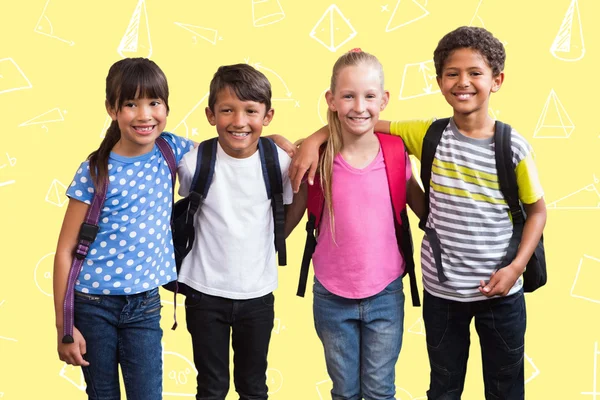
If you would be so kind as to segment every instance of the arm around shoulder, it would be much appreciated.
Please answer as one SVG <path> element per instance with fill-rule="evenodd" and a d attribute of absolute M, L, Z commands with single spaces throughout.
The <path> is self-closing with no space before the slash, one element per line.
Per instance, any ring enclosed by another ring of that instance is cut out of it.
<path fill-rule="evenodd" d="M 294 194 L 292 203 L 288 206 L 286 206 L 285 227 L 285 233 L 286 239 L 289 235 L 298 224 L 302 218 L 306 209 L 307 199 L 307 194 L 308 190 L 306 181 L 300 185 L 299 191 Z"/>

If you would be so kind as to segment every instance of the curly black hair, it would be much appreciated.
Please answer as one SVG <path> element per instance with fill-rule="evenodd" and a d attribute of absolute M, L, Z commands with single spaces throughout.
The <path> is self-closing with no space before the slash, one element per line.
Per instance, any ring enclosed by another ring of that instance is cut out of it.
<path fill-rule="evenodd" d="M 453 51 L 463 48 L 470 48 L 480 53 L 484 58 L 492 70 L 493 76 L 497 76 L 504 70 L 504 66 L 506 55 L 503 44 L 488 31 L 483 28 L 467 26 L 462 26 L 448 33 L 439 41 L 434 53 L 434 62 L 437 76 L 441 77 L 443 68 L 446 61 Z"/>

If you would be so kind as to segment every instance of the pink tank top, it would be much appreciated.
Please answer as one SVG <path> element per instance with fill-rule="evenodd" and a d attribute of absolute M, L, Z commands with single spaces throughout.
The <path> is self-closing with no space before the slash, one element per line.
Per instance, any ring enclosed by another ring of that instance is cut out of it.
<path fill-rule="evenodd" d="M 393 211 L 382 150 L 367 167 L 360 169 L 354 168 L 345 161 L 340 154 L 335 157 L 333 167 L 332 194 L 335 223 L 335 243 L 332 236 L 328 209 L 324 208 L 317 245 L 312 259 L 316 277 L 327 290 L 343 298 L 361 299 L 377 294 L 404 272 L 404 261 L 398 248 L 395 232 Z M 407 159 L 407 180 L 411 177 L 410 163 Z"/>

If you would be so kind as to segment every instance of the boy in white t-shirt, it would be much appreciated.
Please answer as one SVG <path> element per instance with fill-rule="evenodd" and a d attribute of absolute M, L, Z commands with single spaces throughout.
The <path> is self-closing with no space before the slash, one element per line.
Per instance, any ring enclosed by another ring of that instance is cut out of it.
<path fill-rule="evenodd" d="M 196 399 L 225 399 L 229 388 L 229 339 L 231 334 L 234 353 L 234 384 L 241 399 L 267 399 L 266 373 L 268 348 L 274 319 L 274 291 L 278 284 L 272 208 L 265 187 L 258 145 L 263 126 L 267 126 L 273 118 L 270 83 L 263 74 L 246 63 L 219 67 L 210 84 L 209 105 L 205 110 L 209 123 L 216 128 L 218 135 L 217 151 L 213 179 L 205 201 L 195 216 L 194 226 L 203 233 L 197 234 L 191 251 L 183 261 L 178 280 L 190 288 L 185 301 L 187 326 L 192 338 L 195 366 L 198 371 Z M 196 166 L 197 152 L 193 151 L 185 155 L 178 167 L 180 182 L 179 195 L 188 196 Z M 277 148 L 283 183 L 283 204 L 291 204 L 293 195 L 288 176 L 288 169 L 291 159 L 283 150 Z"/>

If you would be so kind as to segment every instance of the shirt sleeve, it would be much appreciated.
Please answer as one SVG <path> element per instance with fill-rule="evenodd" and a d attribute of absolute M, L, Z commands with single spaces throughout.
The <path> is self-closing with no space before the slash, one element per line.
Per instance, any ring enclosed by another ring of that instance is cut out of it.
<path fill-rule="evenodd" d="M 293 200 L 293 192 L 288 172 L 291 161 L 291 159 L 287 153 L 278 147 L 277 148 L 282 178 L 283 192 L 283 204 L 287 205 L 291 204 Z"/>
<path fill-rule="evenodd" d="M 402 138 L 409 153 L 420 160 L 423 140 L 428 129 L 434 120 L 429 118 L 428 120 L 418 120 L 396 121 L 390 123 L 390 133 L 394 135 L 399 136 Z"/>
<path fill-rule="evenodd" d="M 179 182 L 179 187 L 178 192 L 180 196 L 185 197 L 189 195 L 190 190 L 195 169 L 197 156 L 197 151 L 190 151 L 188 154 L 184 155 L 178 165 L 177 173 Z"/>
<path fill-rule="evenodd" d="M 535 157 L 533 152 L 531 152 L 519 162 L 515 170 L 519 192 L 519 199 L 525 204 L 533 204 L 543 197 L 544 193 L 540 182 L 536 166 L 534 160 Z"/>
<path fill-rule="evenodd" d="M 179 166 L 179 164 L 185 154 L 194 149 L 194 142 L 187 138 L 180 136 L 175 135 L 169 132 L 163 132 L 161 135 L 169 144 L 173 150 L 176 158 L 176 162 Z"/>
<path fill-rule="evenodd" d="M 94 186 L 90 175 L 89 166 L 89 161 L 85 161 L 80 166 L 65 194 L 70 198 L 78 200 L 87 204 L 90 204 L 95 192 Z"/>

